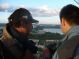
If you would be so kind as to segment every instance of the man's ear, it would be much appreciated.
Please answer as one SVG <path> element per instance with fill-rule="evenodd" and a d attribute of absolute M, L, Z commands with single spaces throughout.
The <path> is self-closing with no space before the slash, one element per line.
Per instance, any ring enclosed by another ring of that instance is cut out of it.
<path fill-rule="evenodd" d="M 66 21 L 63 17 L 61 23 L 64 27 L 66 25 Z"/>

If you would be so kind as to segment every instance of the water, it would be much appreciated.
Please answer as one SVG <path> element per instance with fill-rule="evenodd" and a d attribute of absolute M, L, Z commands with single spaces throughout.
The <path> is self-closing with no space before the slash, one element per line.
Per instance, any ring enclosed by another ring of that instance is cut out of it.
<path fill-rule="evenodd" d="M 62 33 L 62 32 L 60 28 L 59 29 L 57 28 L 45 28 L 47 29 L 42 29 L 46 32 L 57 33 L 63 34 Z"/>

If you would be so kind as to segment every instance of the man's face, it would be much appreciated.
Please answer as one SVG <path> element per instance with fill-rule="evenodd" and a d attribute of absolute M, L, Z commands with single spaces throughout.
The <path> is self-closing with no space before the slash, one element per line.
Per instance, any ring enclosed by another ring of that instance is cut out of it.
<path fill-rule="evenodd" d="M 67 27 L 66 22 L 64 18 L 62 18 L 61 21 L 61 29 L 63 33 L 67 33 L 66 32 Z"/>
<path fill-rule="evenodd" d="M 61 28 L 62 32 L 66 34 L 72 27 L 73 26 L 76 24 L 70 25 L 70 23 L 66 20 L 68 19 L 62 18 L 61 21 Z"/>
<path fill-rule="evenodd" d="M 32 23 L 31 22 L 27 23 L 21 21 L 21 25 L 17 28 L 18 32 L 23 33 L 21 34 L 25 33 L 28 34 L 32 29 Z"/>

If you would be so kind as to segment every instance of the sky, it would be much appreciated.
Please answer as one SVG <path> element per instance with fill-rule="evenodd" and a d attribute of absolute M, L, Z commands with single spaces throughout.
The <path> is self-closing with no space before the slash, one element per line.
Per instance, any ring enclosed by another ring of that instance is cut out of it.
<path fill-rule="evenodd" d="M 73 0 L 0 0 L 0 23 L 7 23 L 8 22 L 8 18 L 13 12 L 14 11 L 17 9 L 23 7 L 21 8 L 25 8 L 28 9 L 31 13 L 34 19 L 38 20 L 39 22 L 39 24 L 60 24 L 59 11 L 60 13 L 61 8 L 65 6 L 66 5 L 71 4 L 75 5 L 79 7 L 79 5 Z"/>

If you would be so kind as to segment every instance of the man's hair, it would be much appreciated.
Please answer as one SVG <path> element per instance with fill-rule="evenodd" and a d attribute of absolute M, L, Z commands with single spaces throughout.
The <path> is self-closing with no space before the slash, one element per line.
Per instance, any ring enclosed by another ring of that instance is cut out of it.
<path fill-rule="evenodd" d="M 79 8 L 71 4 L 68 5 L 63 7 L 60 12 L 60 19 L 62 21 L 61 19 L 64 18 L 65 18 L 65 19 L 70 25 L 74 24 L 79 25 Z"/>

